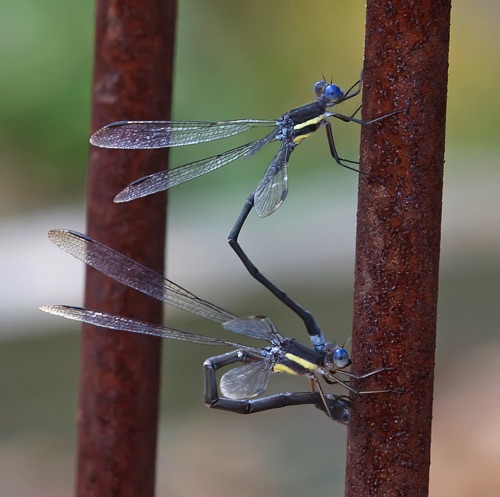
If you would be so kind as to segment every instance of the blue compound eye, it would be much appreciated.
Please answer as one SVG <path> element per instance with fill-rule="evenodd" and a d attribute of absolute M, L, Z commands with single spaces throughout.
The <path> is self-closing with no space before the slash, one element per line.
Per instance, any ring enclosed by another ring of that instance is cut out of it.
<path fill-rule="evenodd" d="M 316 96 L 318 97 L 322 96 L 327 85 L 325 81 L 323 80 L 319 80 L 321 81 L 316 82 L 313 87 L 313 90 Z"/>
<path fill-rule="evenodd" d="M 344 94 L 342 90 L 337 86 L 333 84 L 328 84 L 324 90 L 325 97 L 329 100 L 332 101 L 338 100 L 339 98 L 343 97 Z"/>
<path fill-rule="evenodd" d="M 349 365 L 351 361 L 350 360 L 348 353 L 344 348 L 338 348 L 334 351 L 333 356 L 333 361 L 334 365 L 338 368 L 343 368 Z"/>

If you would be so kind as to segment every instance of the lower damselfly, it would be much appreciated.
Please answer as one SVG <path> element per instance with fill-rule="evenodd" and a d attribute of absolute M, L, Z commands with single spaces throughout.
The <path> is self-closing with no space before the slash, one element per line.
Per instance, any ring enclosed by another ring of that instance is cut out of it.
<path fill-rule="evenodd" d="M 199 297 L 147 267 L 78 232 L 67 230 L 50 230 L 49 235 L 50 240 L 67 252 L 106 275 L 123 284 L 180 309 L 221 324 L 225 330 L 269 343 L 264 347 L 254 347 L 227 340 L 190 333 L 132 319 L 83 308 L 63 305 L 51 305 L 40 307 L 45 312 L 101 327 L 197 343 L 231 347 L 233 351 L 207 359 L 204 363 L 205 393 L 205 402 L 208 406 L 245 414 L 293 405 L 312 404 L 322 410 L 332 419 L 345 423 L 349 418 L 350 401 L 346 397 L 325 393 L 320 380 L 328 384 L 339 383 L 353 393 L 366 393 L 385 392 L 389 390 L 359 391 L 338 376 L 361 379 L 391 368 L 382 367 L 360 376 L 345 370 L 351 363 L 347 350 L 332 343 L 326 343 L 322 352 L 306 347 L 296 340 L 286 337 L 279 333 L 270 319 L 266 317 L 239 317 Z M 311 392 L 281 393 L 257 399 L 252 398 L 266 391 L 271 374 L 281 372 L 304 377 L 311 383 Z M 216 370 L 240 362 L 244 364 L 228 371 L 220 379 L 221 397 L 217 388 Z"/>

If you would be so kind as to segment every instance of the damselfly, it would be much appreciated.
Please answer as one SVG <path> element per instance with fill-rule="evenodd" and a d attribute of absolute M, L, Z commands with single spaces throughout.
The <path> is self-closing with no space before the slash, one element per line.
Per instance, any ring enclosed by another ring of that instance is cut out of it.
<path fill-rule="evenodd" d="M 320 379 L 329 384 L 340 383 L 354 393 L 374 393 L 357 391 L 338 375 L 362 379 L 389 368 L 383 367 L 360 376 L 344 370 L 351 363 L 346 349 L 326 342 L 323 352 L 307 348 L 296 340 L 281 335 L 268 317 L 239 317 L 197 296 L 152 270 L 80 233 L 67 230 L 51 230 L 48 236 L 54 243 L 70 254 L 119 282 L 178 308 L 221 324 L 227 330 L 252 338 L 266 341 L 269 345 L 265 347 L 253 347 L 226 340 L 194 334 L 118 316 L 72 306 L 51 305 L 40 308 L 45 312 L 107 328 L 211 345 L 228 346 L 234 351 L 207 359 L 204 364 L 205 390 L 205 402 L 208 406 L 233 411 L 244 414 L 299 404 L 314 404 L 331 418 L 344 423 L 348 421 L 350 404 L 346 397 L 323 393 Z M 270 377 L 275 371 L 302 376 L 311 381 L 312 392 L 282 393 L 258 399 L 251 399 L 266 390 Z M 225 373 L 220 380 L 221 398 L 217 390 L 216 370 L 238 362 L 244 364 Z"/>
<path fill-rule="evenodd" d="M 320 80 L 312 87 L 317 99 L 313 102 L 289 111 L 276 120 L 246 119 L 213 122 L 199 121 L 122 121 L 111 123 L 96 131 L 90 138 L 90 143 L 98 147 L 120 149 L 151 149 L 190 145 L 212 141 L 236 135 L 256 127 L 270 127 L 274 129 L 264 137 L 220 154 L 183 165 L 138 179 L 128 186 L 115 197 L 115 202 L 125 202 L 162 191 L 215 170 L 239 158 L 252 156 L 270 142 L 277 141 L 281 143 L 278 152 L 272 160 L 253 195 L 253 202 L 256 213 L 261 217 L 268 216 L 278 208 L 284 200 L 288 192 L 288 178 L 287 167 L 290 156 L 297 145 L 321 127 L 325 127 L 331 154 L 338 165 L 358 171 L 348 164 L 356 164 L 358 162 L 342 158 L 338 155 L 329 118 L 361 124 L 372 124 L 396 113 L 395 112 L 370 120 L 362 120 L 349 116 L 326 110 L 358 95 L 361 90 L 361 79 L 344 93 L 338 86 Z"/>

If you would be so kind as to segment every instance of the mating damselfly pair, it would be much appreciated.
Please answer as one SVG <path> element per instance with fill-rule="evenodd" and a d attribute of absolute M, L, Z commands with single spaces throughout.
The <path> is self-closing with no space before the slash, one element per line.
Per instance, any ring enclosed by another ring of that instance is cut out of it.
<path fill-rule="evenodd" d="M 345 93 L 335 85 L 320 81 L 314 85 L 315 101 L 286 113 L 276 120 L 245 119 L 213 122 L 179 121 L 122 121 L 105 126 L 92 135 L 91 143 L 99 147 L 134 149 L 172 147 L 207 142 L 235 135 L 256 127 L 273 127 L 266 136 L 220 154 L 141 178 L 132 183 L 116 196 L 115 202 L 128 201 L 164 190 L 217 169 L 239 158 L 253 155 L 270 142 L 277 141 L 281 144 L 257 187 L 247 200 L 229 236 L 229 243 L 252 276 L 260 282 L 303 320 L 313 346 L 309 348 L 280 334 L 269 319 L 261 317 L 240 318 L 198 297 L 160 275 L 82 234 L 64 230 L 52 230 L 49 235 L 52 241 L 76 257 L 122 283 L 175 306 L 222 324 L 227 330 L 267 342 L 267 347 L 251 347 L 233 342 L 179 331 L 91 310 L 67 306 L 44 306 L 44 311 L 100 326 L 119 330 L 136 332 L 198 343 L 229 346 L 234 351 L 207 360 L 204 365 L 205 383 L 205 402 L 210 406 L 242 413 L 248 413 L 299 404 L 314 404 L 331 418 L 344 423 L 348 421 L 350 405 L 348 398 L 323 392 L 320 381 L 343 384 L 348 390 L 358 393 L 344 377 L 364 378 L 388 368 L 382 367 L 360 376 L 344 370 L 351 364 L 345 348 L 327 342 L 321 329 L 312 315 L 264 276 L 253 264 L 238 243 L 238 237 L 245 221 L 253 208 L 260 217 L 270 215 L 283 203 L 288 191 L 288 161 L 296 146 L 321 127 L 325 128 L 331 155 L 339 165 L 351 169 L 358 162 L 341 158 L 337 151 L 329 118 L 369 125 L 390 116 L 396 112 L 367 121 L 355 118 L 355 113 L 349 116 L 326 110 L 358 95 L 362 89 L 360 80 Z M 252 398 L 265 391 L 272 372 L 283 372 L 309 378 L 312 387 L 310 392 L 284 393 L 256 399 Z M 221 398 L 218 392 L 215 370 L 238 362 L 244 363 L 226 372 L 220 380 Z"/>

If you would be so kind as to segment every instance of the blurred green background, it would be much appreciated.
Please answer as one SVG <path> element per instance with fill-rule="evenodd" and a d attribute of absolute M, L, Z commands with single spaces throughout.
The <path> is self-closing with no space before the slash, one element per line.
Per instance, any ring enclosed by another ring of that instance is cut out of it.
<path fill-rule="evenodd" d="M 3 5 L 0 27 L 2 66 L 0 81 L 0 237 L 1 300 L 0 305 L 0 495 L 51 497 L 72 492 L 78 367 L 78 326 L 39 314 L 36 306 L 48 303 L 81 304 L 83 267 L 48 243 L 45 232 L 52 227 L 83 229 L 85 174 L 87 157 L 93 44 L 93 4 L 25 0 Z M 500 427 L 499 418 L 500 394 L 496 380 L 500 372 L 499 309 L 500 272 L 499 253 L 499 100 L 497 96 L 500 3 L 484 0 L 472 3 L 462 0 L 454 2 L 452 17 L 435 410 L 431 485 L 432 495 L 500 495 Z M 358 78 L 363 59 L 364 5 L 360 2 L 333 2 L 321 1 L 246 2 L 188 0 L 179 2 L 174 109 L 175 119 L 273 118 L 312 99 L 312 84 L 324 75 L 345 89 Z M 201 400 L 201 362 L 212 350 L 170 342 L 164 346 L 163 406 L 158 469 L 158 495 L 256 495 L 343 494 L 345 430 L 309 407 L 245 417 L 205 409 Z M 259 267 L 316 315 L 328 334 L 341 343 L 349 337 L 350 324 L 357 176 L 333 165 L 324 136 L 318 134 L 297 149 L 290 167 L 290 194 L 284 206 L 270 218 L 259 220 L 252 214 L 240 239 Z M 226 244 L 226 236 L 246 198 L 258 182 L 271 150 L 246 163 L 241 160 L 226 169 L 173 190 L 170 197 L 168 275 L 197 293 L 241 315 L 264 314 L 271 316 L 285 334 L 305 338 L 299 321 L 247 276 Z M 359 127 L 334 122 L 337 143 L 344 157 L 358 156 Z M 173 151 L 173 165 L 196 159 L 222 147 L 222 143 Z M 168 311 L 168 324 L 201 332 L 212 331 L 205 323 Z M 272 378 L 276 389 L 305 389 L 296 379 Z M 275 249 L 287 247 L 279 257 Z"/>

